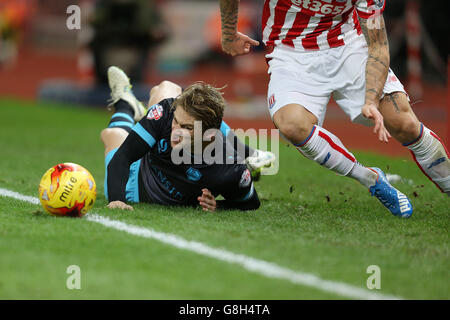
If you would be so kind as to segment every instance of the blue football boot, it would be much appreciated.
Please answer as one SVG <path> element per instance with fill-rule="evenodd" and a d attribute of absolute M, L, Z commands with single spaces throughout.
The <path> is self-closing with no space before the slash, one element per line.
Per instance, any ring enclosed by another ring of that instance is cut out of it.
<path fill-rule="evenodd" d="M 390 184 L 387 179 L 384 173 L 381 169 L 377 168 L 369 168 L 377 173 L 378 177 L 376 183 L 369 188 L 369 192 L 379 200 L 393 215 L 405 218 L 409 218 L 413 212 L 412 204 L 406 195 L 399 191 Z"/>

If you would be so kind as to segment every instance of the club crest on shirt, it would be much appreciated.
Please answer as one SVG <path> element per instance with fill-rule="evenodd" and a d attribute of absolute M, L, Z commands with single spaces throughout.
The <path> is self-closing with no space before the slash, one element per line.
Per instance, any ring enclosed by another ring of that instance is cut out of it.
<path fill-rule="evenodd" d="M 163 108 L 160 104 L 157 104 L 153 105 L 149 108 L 147 116 L 147 119 L 152 120 L 159 120 L 163 115 Z"/>
<path fill-rule="evenodd" d="M 274 106 L 276 101 L 275 98 L 274 94 L 273 94 L 269 97 L 268 101 L 269 105 L 269 109 L 272 109 Z"/>
<path fill-rule="evenodd" d="M 202 175 L 199 170 L 198 170 L 194 168 L 190 167 L 186 172 L 187 178 L 192 181 L 199 181 L 202 176 Z"/>
<path fill-rule="evenodd" d="M 251 181 L 251 174 L 249 170 L 247 168 L 243 173 L 240 180 L 239 185 L 242 188 L 248 187 L 250 185 Z"/>

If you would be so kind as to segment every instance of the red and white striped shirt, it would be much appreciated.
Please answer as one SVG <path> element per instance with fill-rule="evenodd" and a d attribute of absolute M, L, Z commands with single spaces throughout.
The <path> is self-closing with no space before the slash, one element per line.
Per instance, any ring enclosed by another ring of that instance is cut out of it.
<path fill-rule="evenodd" d="M 316 50 L 321 50 L 345 45 L 351 39 L 362 33 L 357 17 L 359 16 L 365 19 L 381 14 L 384 9 L 385 4 L 385 0 L 265 0 L 262 19 L 262 23 L 263 41 L 266 46 L 275 46 L 281 44 L 287 45 L 294 48 L 299 51 Z"/>

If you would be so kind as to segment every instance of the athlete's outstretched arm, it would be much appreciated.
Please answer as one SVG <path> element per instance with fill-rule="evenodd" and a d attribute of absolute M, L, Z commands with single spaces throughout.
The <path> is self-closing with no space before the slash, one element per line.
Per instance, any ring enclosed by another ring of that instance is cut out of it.
<path fill-rule="evenodd" d="M 383 118 L 378 109 L 380 101 L 388 74 L 390 61 L 389 48 L 388 40 L 383 16 L 381 14 L 367 19 L 359 17 L 359 21 L 368 46 L 368 58 L 366 66 L 366 87 L 365 104 L 362 110 L 363 115 L 368 118 L 373 120 L 375 124 L 374 132 L 378 137 L 380 141 L 387 142 L 390 136 L 384 126 Z"/>
<path fill-rule="evenodd" d="M 251 45 L 258 46 L 259 42 L 237 31 L 238 12 L 239 0 L 220 0 L 220 6 L 222 29 L 222 48 L 224 52 L 233 56 L 246 54 L 250 52 Z"/>
<path fill-rule="evenodd" d="M 114 155 L 107 168 L 108 176 L 107 182 L 108 194 L 108 202 L 109 200 L 108 208 L 116 208 L 132 210 L 132 207 L 128 205 L 123 205 L 127 202 L 125 192 L 126 186 L 128 179 L 130 167 L 131 164 L 141 158 L 150 148 L 140 135 L 134 131 L 131 131 L 130 133 Z"/>

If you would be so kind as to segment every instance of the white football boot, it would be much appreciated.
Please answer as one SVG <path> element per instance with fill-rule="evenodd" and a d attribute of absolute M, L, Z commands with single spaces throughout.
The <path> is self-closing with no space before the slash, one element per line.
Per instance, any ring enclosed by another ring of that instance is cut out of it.
<path fill-rule="evenodd" d="M 247 168 L 251 171 L 253 179 L 256 181 L 259 180 L 262 168 L 267 168 L 273 165 L 273 164 L 276 160 L 276 157 L 274 153 L 267 151 L 258 150 L 256 149 L 253 155 L 246 158 L 245 161 Z"/>
<path fill-rule="evenodd" d="M 139 101 L 138 101 L 131 89 L 132 89 L 132 85 L 130 84 L 130 80 L 123 70 L 115 66 L 111 66 L 108 70 L 108 80 L 111 91 L 111 97 L 110 104 L 107 106 L 110 107 L 121 99 L 129 103 L 134 111 L 134 120 L 137 122 L 141 120 L 145 115 L 148 109 Z"/>

